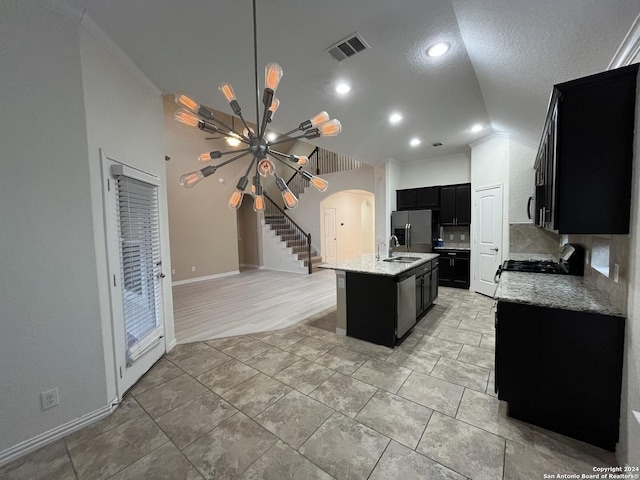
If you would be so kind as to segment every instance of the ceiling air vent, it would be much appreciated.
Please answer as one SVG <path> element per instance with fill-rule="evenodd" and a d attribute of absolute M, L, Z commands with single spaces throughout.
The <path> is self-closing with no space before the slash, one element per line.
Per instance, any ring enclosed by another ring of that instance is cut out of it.
<path fill-rule="evenodd" d="M 331 57 L 340 62 L 362 51 L 371 48 L 359 33 L 354 33 L 345 39 L 331 46 L 327 50 Z"/>

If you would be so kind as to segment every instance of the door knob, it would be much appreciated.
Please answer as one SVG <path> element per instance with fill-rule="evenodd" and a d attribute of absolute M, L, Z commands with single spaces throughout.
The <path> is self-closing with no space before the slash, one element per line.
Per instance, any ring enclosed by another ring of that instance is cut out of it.
<path fill-rule="evenodd" d="M 500 249 L 497 248 L 492 248 L 491 250 L 496 252 Z"/>

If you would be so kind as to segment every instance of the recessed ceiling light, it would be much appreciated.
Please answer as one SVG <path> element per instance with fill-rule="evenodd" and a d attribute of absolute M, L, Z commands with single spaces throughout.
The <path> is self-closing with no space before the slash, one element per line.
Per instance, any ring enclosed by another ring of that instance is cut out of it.
<path fill-rule="evenodd" d="M 428 48 L 427 53 L 428 56 L 433 57 L 438 57 L 444 54 L 448 51 L 450 47 L 448 43 L 444 42 L 436 44 Z"/>
<path fill-rule="evenodd" d="M 410 145 L 413 147 L 420 145 L 421 141 L 419 138 L 415 137 L 410 140 Z"/>
<path fill-rule="evenodd" d="M 480 124 L 476 124 L 471 127 L 471 132 L 476 133 L 481 131 L 482 129 L 483 131 L 484 126 Z"/>
<path fill-rule="evenodd" d="M 336 86 L 336 92 L 340 94 L 344 94 L 348 93 L 351 89 L 350 85 L 349 85 L 345 83 L 341 83 Z"/>
<path fill-rule="evenodd" d="M 278 136 L 278 134 L 274 132 L 268 132 L 266 135 L 267 140 L 271 141 L 275 140 Z"/>
<path fill-rule="evenodd" d="M 392 124 L 396 124 L 399 123 L 402 119 L 403 118 L 401 114 L 397 113 L 392 113 L 389 118 L 389 122 Z"/>

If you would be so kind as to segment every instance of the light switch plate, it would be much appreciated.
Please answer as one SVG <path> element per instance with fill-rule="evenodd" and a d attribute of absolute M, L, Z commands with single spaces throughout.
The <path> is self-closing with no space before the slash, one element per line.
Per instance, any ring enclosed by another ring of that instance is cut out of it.
<path fill-rule="evenodd" d="M 463 241 L 465 240 L 465 235 L 463 234 L 460 235 L 460 240 Z"/>
<path fill-rule="evenodd" d="M 453 240 L 454 239 L 454 235 L 452 234 L 449 235 L 449 240 Z"/>

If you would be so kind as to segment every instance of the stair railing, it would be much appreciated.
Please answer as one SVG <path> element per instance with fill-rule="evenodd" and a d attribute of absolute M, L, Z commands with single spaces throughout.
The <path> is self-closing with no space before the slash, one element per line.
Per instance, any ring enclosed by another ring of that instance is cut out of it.
<path fill-rule="evenodd" d="M 264 213 L 266 222 L 266 217 L 270 215 L 277 215 L 284 219 L 284 225 L 291 228 L 295 234 L 295 238 L 289 242 L 295 247 L 303 247 L 307 253 L 308 273 L 312 274 L 311 251 L 311 234 L 306 232 L 297 224 L 264 192 L 265 204 L 265 208 Z"/>
<path fill-rule="evenodd" d="M 357 169 L 362 166 L 361 162 L 353 159 L 345 155 L 340 154 L 318 147 L 317 146 L 309 156 L 308 170 L 315 171 L 315 175 L 321 175 L 329 173 L 339 172 Z M 305 191 L 305 189 L 310 183 L 295 172 L 287 182 L 287 184 L 296 197 Z"/>

